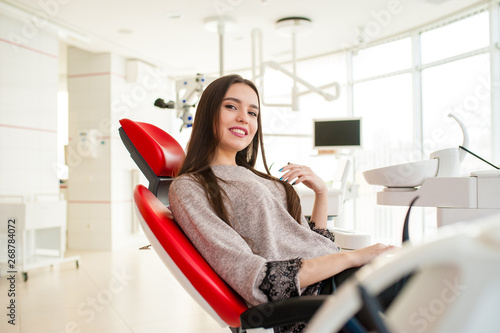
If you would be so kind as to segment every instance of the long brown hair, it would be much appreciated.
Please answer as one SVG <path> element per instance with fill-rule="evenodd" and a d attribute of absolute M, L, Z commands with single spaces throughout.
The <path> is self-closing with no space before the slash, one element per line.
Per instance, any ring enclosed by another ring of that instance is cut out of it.
<path fill-rule="evenodd" d="M 224 181 L 216 176 L 210 167 L 220 140 L 219 126 L 220 110 L 223 99 L 231 85 L 237 83 L 246 84 L 254 90 L 257 96 L 260 110 L 260 100 L 257 88 L 250 80 L 244 79 L 238 75 L 229 75 L 218 78 L 208 85 L 200 98 L 193 123 L 191 136 L 188 143 L 186 157 L 178 175 L 188 174 L 195 178 L 202 186 L 211 206 L 217 215 L 228 224 L 232 225 L 228 214 L 223 202 L 224 191 L 220 187 L 217 180 Z M 247 147 L 236 154 L 236 164 L 248 169 L 260 177 L 280 183 L 285 188 L 287 201 L 287 209 L 291 216 L 300 224 L 301 218 L 301 209 L 299 197 L 291 185 L 270 175 L 265 156 L 261 123 L 261 112 L 258 112 L 257 120 L 258 126 L 256 133 L 252 141 Z M 254 169 L 260 145 L 264 167 L 267 173 L 260 172 Z"/>

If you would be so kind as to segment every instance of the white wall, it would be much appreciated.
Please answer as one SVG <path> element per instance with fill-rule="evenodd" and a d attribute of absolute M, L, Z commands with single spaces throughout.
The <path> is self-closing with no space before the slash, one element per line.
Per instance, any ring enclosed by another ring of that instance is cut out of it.
<path fill-rule="evenodd" d="M 22 196 L 26 197 L 50 194 L 57 196 L 59 192 L 59 184 L 56 171 L 57 155 L 56 141 L 57 137 L 57 106 L 59 46 L 57 37 L 42 30 L 33 31 L 28 35 L 24 30 L 24 23 L 0 14 L 0 179 L 0 196 Z"/>
<path fill-rule="evenodd" d="M 122 143 L 118 131 L 120 119 L 125 118 L 153 123 L 168 130 L 168 125 L 172 116 L 171 112 L 156 108 L 153 104 L 156 98 L 168 95 L 169 82 L 164 73 L 139 61 L 126 62 L 127 60 L 112 54 L 94 54 L 75 48 L 69 48 L 68 53 L 69 138 L 68 220 L 68 247 L 74 249 L 108 250 L 120 247 L 133 239 L 134 231 L 132 208 L 132 170 L 137 168 Z"/>

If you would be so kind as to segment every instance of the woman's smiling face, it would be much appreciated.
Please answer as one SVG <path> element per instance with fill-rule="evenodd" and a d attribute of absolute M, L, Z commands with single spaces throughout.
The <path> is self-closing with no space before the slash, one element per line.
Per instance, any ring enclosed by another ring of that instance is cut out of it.
<path fill-rule="evenodd" d="M 216 156 L 216 160 L 224 156 L 233 160 L 231 164 L 235 164 L 235 157 L 237 152 L 246 148 L 252 141 L 256 133 L 258 126 L 258 120 L 259 106 L 258 97 L 254 90 L 248 85 L 241 83 L 235 83 L 230 86 L 223 99 L 220 109 L 218 131 L 220 138 L 217 148 Z"/>

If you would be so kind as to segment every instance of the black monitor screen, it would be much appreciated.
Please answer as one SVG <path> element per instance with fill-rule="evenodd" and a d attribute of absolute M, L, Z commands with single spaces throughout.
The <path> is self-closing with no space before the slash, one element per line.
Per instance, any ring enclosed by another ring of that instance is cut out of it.
<path fill-rule="evenodd" d="M 349 119 L 323 120 L 314 120 L 314 146 L 318 149 L 324 148 L 355 147 L 361 145 L 360 127 L 361 119 L 357 118 L 353 118 Z"/>

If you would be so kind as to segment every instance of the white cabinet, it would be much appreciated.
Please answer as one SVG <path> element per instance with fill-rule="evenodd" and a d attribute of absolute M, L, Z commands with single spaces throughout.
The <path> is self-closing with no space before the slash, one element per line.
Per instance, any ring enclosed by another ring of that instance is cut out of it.
<path fill-rule="evenodd" d="M 75 261 L 78 268 L 78 257 L 64 258 L 66 247 L 66 201 L 53 199 L 40 200 L 21 198 L 17 201 L 0 202 L 0 263 L 7 263 L 7 269 L 2 271 L 11 271 L 22 272 L 24 280 L 26 280 L 28 270 L 65 261 Z"/>

